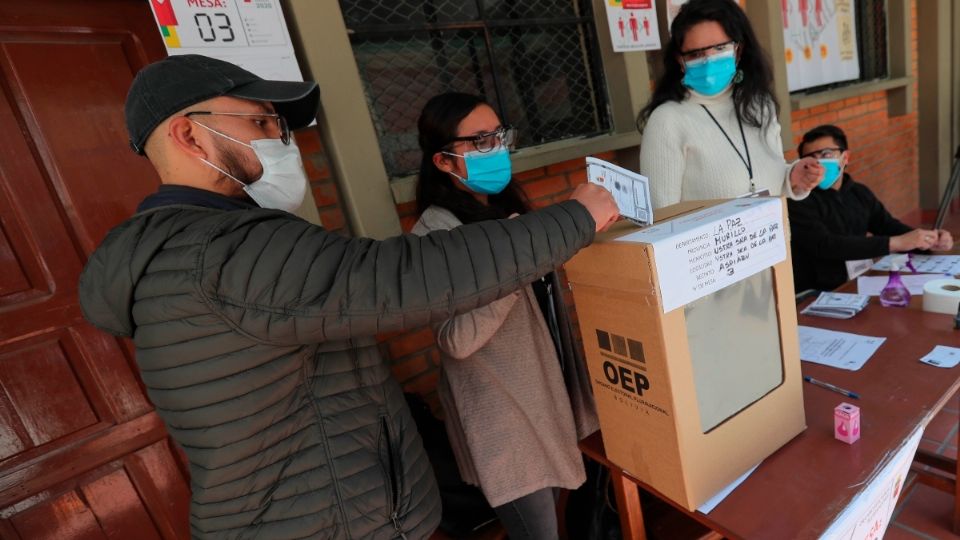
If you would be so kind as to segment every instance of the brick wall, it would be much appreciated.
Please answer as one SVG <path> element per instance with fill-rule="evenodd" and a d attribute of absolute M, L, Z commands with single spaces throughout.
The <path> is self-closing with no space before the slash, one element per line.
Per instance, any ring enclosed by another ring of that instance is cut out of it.
<path fill-rule="evenodd" d="M 350 235 L 349 225 L 345 216 L 338 187 L 332 174 L 319 131 L 316 127 L 307 127 L 295 132 L 296 141 L 301 153 L 304 166 L 323 226 L 328 230 L 345 235 Z"/>
<path fill-rule="evenodd" d="M 794 137 L 794 146 L 787 155 L 787 159 L 796 159 L 796 147 L 805 132 L 821 124 L 835 124 L 847 133 L 851 161 L 847 170 L 856 180 L 870 187 L 893 215 L 915 225 L 919 223 L 918 120 L 915 104 L 920 94 L 914 82 L 914 113 L 893 117 L 889 117 L 887 92 L 881 91 L 792 112 L 792 129 Z M 917 74 L 917 52 L 916 1 L 912 5 L 912 72 Z"/>

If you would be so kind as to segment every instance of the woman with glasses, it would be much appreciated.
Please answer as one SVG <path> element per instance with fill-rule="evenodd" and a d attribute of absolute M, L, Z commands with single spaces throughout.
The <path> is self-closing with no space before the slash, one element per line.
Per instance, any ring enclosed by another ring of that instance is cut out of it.
<path fill-rule="evenodd" d="M 553 274 L 547 278 L 531 279 L 531 285 L 500 300 L 435 325 L 434 329 L 442 360 L 442 373 L 438 388 L 450 441 L 463 479 L 480 488 L 512 539 L 558 537 L 554 488 L 574 489 L 585 481 L 584 465 L 576 441 L 598 428 L 593 403 L 588 385 L 582 363 L 573 359 L 568 322 Z M 421 216 L 413 230 L 417 235 L 482 220 L 507 218 L 529 211 L 525 197 L 511 178 L 510 149 L 517 131 L 503 124 L 491 106 L 476 96 L 450 92 L 430 99 L 419 118 L 419 143 L 423 153 L 416 200 Z M 477 267 L 475 273 L 496 272 L 498 261 L 490 259 L 489 266 Z M 468 274 L 461 279 L 472 281 L 477 278 Z M 530 246 L 515 246 L 524 251 Z"/>
<path fill-rule="evenodd" d="M 803 198 L 820 180 L 824 170 L 815 159 L 806 158 L 788 166 L 784 160 L 777 116 L 779 108 L 772 91 L 772 70 L 743 11 L 734 0 L 691 0 L 682 6 L 671 26 L 671 37 L 663 53 L 664 71 L 650 101 L 639 115 L 638 126 L 643 134 L 639 171 L 650 179 L 651 195 L 655 209 L 684 200 L 730 198 L 767 190 L 776 197 L 785 192 L 790 198 Z"/>

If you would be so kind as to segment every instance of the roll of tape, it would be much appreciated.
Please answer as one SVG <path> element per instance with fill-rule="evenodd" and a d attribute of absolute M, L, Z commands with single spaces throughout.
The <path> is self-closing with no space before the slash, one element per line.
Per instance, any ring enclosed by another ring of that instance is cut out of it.
<path fill-rule="evenodd" d="M 924 285 L 923 306 L 924 311 L 956 315 L 960 304 L 960 280 L 956 279 L 945 278 L 943 279 L 931 280 Z"/>

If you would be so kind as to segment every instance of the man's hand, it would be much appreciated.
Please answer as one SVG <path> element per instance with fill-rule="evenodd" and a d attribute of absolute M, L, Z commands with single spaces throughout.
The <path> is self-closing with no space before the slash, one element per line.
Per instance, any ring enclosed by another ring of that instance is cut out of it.
<path fill-rule="evenodd" d="M 823 177 L 825 170 L 823 166 L 819 163 L 817 159 L 811 157 L 807 157 L 799 160 L 792 168 L 790 172 L 790 181 L 791 187 L 794 193 L 799 194 L 805 193 L 811 190 L 819 184 Z"/>
<path fill-rule="evenodd" d="M 943 229 L 935 231 L 938 234 L 937 239 L 930 249 L 934 251 L 950 251 L 953 247 L 953 239 L 951 233 Z"/>
<path fill-rule="evenodd" d="M 906 252 L 914 250 L 929 250 L 938 242 L 938 232 L 933 230 L 920 229 L 916 229 L 908 233 L 890 238 L 889 243 L 889 252 Z M 952 247 L 952 238 L 948 240 Z M 945 234 L 949 237 L 949 232 Z"/>
<path fill-rule="evenodd" d="M 605 189 L 597 185 L 588 183 L 584 183 L 577 186 L 570 197 L 570 200 L 574 200 L 582 204 L 592 216 L 595 222 L 597 232 L 604 230 L 611 224 L 617 220 L 619 216 L 619 210 L 611 194 Z"/>

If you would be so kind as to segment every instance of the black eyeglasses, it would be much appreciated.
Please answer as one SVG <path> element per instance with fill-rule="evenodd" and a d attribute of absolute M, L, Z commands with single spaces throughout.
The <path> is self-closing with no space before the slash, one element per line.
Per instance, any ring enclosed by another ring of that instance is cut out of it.
<path fill-rule="evenodd" d="M 278 114 L 272 113 L 242 113 L 224 112 L 202 111 L 192 111 L 183 115 L 188 117 L 196 115 L 215 115 L 241 117 L 249 117 L 253 119 L 259 127 L 264 128 L 275 121 L 279 132 L 281 141 L 284 145 L 288 145 L 291 139 L 289 127 L 284 117 Z"/>
<path fill-rule="evenodd" d="M 475 135 L 453 138 L 448 145 L 457 142 L 467 142 L 472 143 L 474 149 L 479 152 L 486 153 L 502 146 L 509 148 L 514 144 L 517 134 L 516 128 L 509 126 L 504 126 L 491 132 L 481 133 Z"/>
<path fill-rule="evenodd" d="M 734 51 L 737 45 L 736 41 L 730 41 L 710 46 L 679 53 L 685 63 L 687 62 L 700 60 L 718 54 Z"/>
<path fill-rule="evenodd" d="M 802 155 L 801 158 L 812 157 L 819 159 L 832 159 L 839 158 L 842 153 L 845 149 L 837 147 L 828 147 Z"/>

